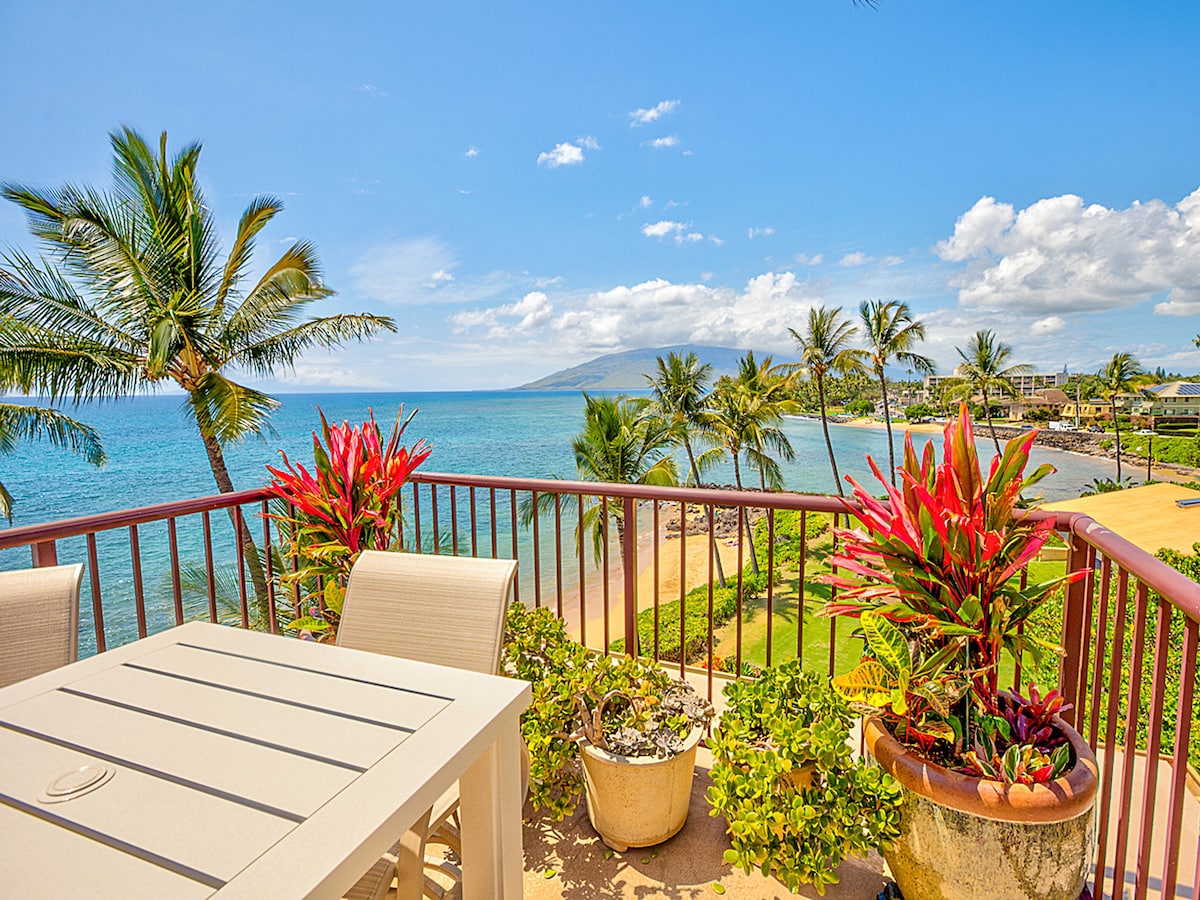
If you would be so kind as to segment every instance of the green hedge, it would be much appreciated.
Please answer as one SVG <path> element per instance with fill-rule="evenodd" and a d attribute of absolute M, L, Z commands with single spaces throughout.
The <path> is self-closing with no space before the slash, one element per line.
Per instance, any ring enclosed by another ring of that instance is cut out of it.
<path fill-rule="evenodd" d="M 778 511 L 775 515 L 775 570 L 797 567 L 807 541 L 814 540 L 829 531 L 831 516 L 809 512 L 805 517 L 805 535 L 800 534 L 801 514 L 797 511 Z M 682 659 L 691 664 L 706 658 L 709 636 L 708 586 L 702 585 L 689 591 L 685 596 L 684 637 L 682 643 Z M 680 603 L 677 599 L 658 605 L 659 633 L 659 659 L 678 662 L 681 658 Z M 726 587 L 715 587 L 713 593 L 712 629 L 717 629 L 735 617 L 737 612 L 737 577 L 735 573 L 726 577 Z M 654 654 L 654 609 L 646 609 L 638 614 L 637 623 L 641 653 Z M 755 574 L 748 560 L 742 573 L 743 602 L 766 591 L 767 577 L 765 570 Z M 765 569 L 769 536 L 766 517 L 756 523 L 754 535 L 755 552 L 760 565 Z M 624 638 L 610 642 L 610 651 L 621 653 L 625 651 Z"/>
<path fill-rule="evenodd" d="M 1156 462 L 1170 463 L 1187 466 L 1200 467 L 1200 442 L 1190 437 L 1171 437 L 1163 435 L 1155 435 L 1153 441 L 1153 455 Z M 1148 436 L 1134 433 L 1122 435 L 1122 450 L 1137 454 L 1143 457 L 1147 456 Z"/>

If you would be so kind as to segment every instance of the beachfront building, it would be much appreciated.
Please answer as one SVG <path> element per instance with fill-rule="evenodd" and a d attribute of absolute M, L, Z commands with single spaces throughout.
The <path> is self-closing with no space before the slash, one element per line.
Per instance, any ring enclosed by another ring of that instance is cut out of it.
<path fill-rule="evenodd" d="M 1011 376 L 1009 379 L 1022 396 L 1028 397 L 1047 389 L 1062 388 L 1067 385 L 1072 377 L 1079 377 L 1068 373 L 1065 365 L 1061 372 L 1026 373 Z M 963 376 L 960 366 L 951 375 L 929 375 L 924 378 L 922 402 L 939 403 L 946 384 Z"/>
<path fill-rule="evenodd" d="M 1130 413 L 1145 427 L 1154 428 L 1164 425 L 1176 424 L 1185 425 L 1200 425 L 1200 383 L 1181 381 L 1173 381 L 1145 388 L 1130 405 Z"/>
<path fill-rule="evenodd" d="M 1056 419 L 1061 417 L 1064 409 L 1071 400 L 1063 390 L 1056 388 L 1047 388 L 1014 399 L 1004 398 L 998 402 L 1006 417 L 1013 420 L 1019 420 L 1025 418 L 1027 414 L 1035 410 L 1043 410 L 1049 413 L 1051 418 Z"/>

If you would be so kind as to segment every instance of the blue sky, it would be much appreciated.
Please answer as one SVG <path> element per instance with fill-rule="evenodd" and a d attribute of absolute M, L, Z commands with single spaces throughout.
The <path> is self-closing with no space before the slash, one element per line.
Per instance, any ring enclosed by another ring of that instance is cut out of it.
<path fill-rule="evenodd" d="M 972 331 L 991 327 L 1037 368 L 1093 371 L 1116 350 L 1132 350 L 1145 366 L 1196 373 L 1200 356 L 1189 340 L 1200 331 L 1200 8 L 1186 2 L 905 2 L 882 0 L 877 10 L 838 0 L 767 3 L 391 3 L 7 4 L 0 5 L 0 179 L 44 184 L 109 182 L 108 132 L 125 122 L 151 137 L 166 129 L 172 145 L 202 140 L 201 181 L 226 237 L 253 194 L 275 194 L 287 205 L 257 249 L 260 265 L 298 237 L 316 242 L 334 297 L 321 311 L 380 311 L 395 317 L 400 332 L 330 354 L 314 353 L 271 390 L 506 388 L 606 352 L 687 342 L 758 348 L 788 359 L 808 308 L 817 302 L 855 309 L 864 298 L 903 299 L 928 326 L 927 352 L 947 372 Z M 0 207 L 0 245 L 30 246 L 17 208 Z"/>

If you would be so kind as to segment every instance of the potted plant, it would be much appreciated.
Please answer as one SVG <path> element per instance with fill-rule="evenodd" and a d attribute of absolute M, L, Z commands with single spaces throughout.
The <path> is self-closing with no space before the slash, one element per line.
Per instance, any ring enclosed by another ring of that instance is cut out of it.
<path fill-rule="evenodd" d="M 731 848 L 724 853 L 726 861 L 748 872 L 755 868 L 773 874 L 793 892 L 803 883 L 812 883 L 822 895 L 827 885 L 838 882 L 837 868 L 848 855 L 865 855 L 898 834 L 900 787 L 890 776 L 854 755 L 849 739 L 852 712 L 844 699 L 831 689 L 826 679 L 804 672 L 797 660 L 765 670 L 759 679 L 733 682 L 726 686 L 727 707 L 709 741 L 714 757 L 708 796 L 713 815 L 725 815 Z"/>
<path fill-rule="evenodd" d="M 857 618 L 867 646 L 860 666 L 832 683 L 852 704 L 873 715 L 864 724 L 865 741 L 879 764 L 905 787 L 899 837 L 883 853 L 906 900 L 972 897 L 1077 900 L 1089 872 L 1094 834 L 1095 758 L 1085 741 L 1056 714 L 1066 709 L 1057 695 L 1022 697 L 999 690 L 1001 653 L 1038 655 L 1046 649 L 1020 627 L 1044 600 L 1087 573 L 1082 570 L 1021 587 L 1019 574 L 1053 535 L 1049 520 L 1036 521 L 1019 510 L 1020 490 L 1054 471 L 1048 465 L 1024 475 L 1036 431 L 1011 440 L 983 478 L 965 405 L 945 429 L 943 461 L 937 464 L 931 444 L 919 460 L 907 437 L 899 487 L 892 487 L 871 461 L 872 470 L 887 492 L 887 502 L 877 500 L 851 479 L 855 496 L 845 507 L 857 527 L 837 530 L 836 574 L 826 578 L 838 591 L 823 612 Z"/>
<path fill-rule="evenodd" d="M 530 753 L 530 794 L 535 806 L 547 808 L 556 820 L 572 814 L 581 792 L 585 792 L 589 819 L 606 844 L 617 851 L 661 843 L 680 831 L 687 817 L 697 744 L 714 711 L 685 681 L 674 679 L 651 661 L 596 655 L 567 637 L 564 624 L 547 610 L 530 610 L 514 603 L 510 609 L 503 665 L 507 673 L 532 681 L 532 700 L 522 719 L 522 734 Z"/>
<path fill-rule="evenodd" d="M 296 617 L 285 627 L 310 634 L 323 641 L 334 640 L 351 567 L 363 549 L 388 550 L 399 540 L 402 515 L 399 493 L 413 472 L 433 451 L 422 439 L 409 448 L 400 441 L 416 410 L 405 419 L 402 405 L 386 443 L 372 413 L 362 426 L 330 425 L 319 408 L 321 431 L 313 433 L 314 470 L 310 473 L 303 465 L 293 463 L 282 450 L 283 468 L 266 467 L 274 478 L 267 488 L 281 501 L 280 510 L 267 516 L 276 521 L 285 555 L 294 561 L 295 570 L 279 574 L 284 586 L 296 585 L 302 593 Z"/>

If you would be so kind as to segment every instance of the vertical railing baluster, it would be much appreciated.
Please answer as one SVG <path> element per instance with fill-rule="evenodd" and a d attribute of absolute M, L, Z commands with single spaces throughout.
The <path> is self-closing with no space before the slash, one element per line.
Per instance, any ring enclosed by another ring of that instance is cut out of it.
<path fill-rule="evenodd" d="M 1105 656 L 1107 651 L 1107 635 L 1109 620 L 1109 604 L 1111 585 L 1111 559 L 1106 556 L 1101 561 L 1100 588 L 1100 601 L 1099 618 L 1096 629 L 1095 658 L 1093 668 L 1094 676 L 1091 698 L 1091 706 L 1089 718 L 1088 741 L 1093 748 L 1097 746 L 1101 702 L 1104 695 L 1103 680 Z"/>
<path fill-rule="evenodd" d="M 561 620 L 563 617 L 563 573 L 562 550 L 562 523 L 561 496 L 557 491 L 554 495 L 555 545 L 556 606 L 557 615 Z"/>
<path fill-rule="evenodd" d="M 167 521 L 171 573 L 170 571 L 176 625 L 183 625 L 184 613 L 182 603 L 182 596 L 176 522 L 176 517 L 170 517 Z"/>
<path fill-rule="evenodd" d="M 1064 654 L 1060 661 L 1059 683 L 1061 692 L 1071 709 L 1064 709 L 1063 719 L 1074 727 L 1082 727 L 1080 719 L 1084 711 L 1082 704 L 1082 693 L 1083 657 L 1087 650 L 1087 638 L 1085 632 L 1091 623 L 1085 623 L 1086 601 L 1085 593 L 1087 585 L 1081 580 L 1067 586 L 1065 590 L 1062 634 L 1060 641 Z M 1086 568 L 1089 546 L 1078 536 L 1072 533 L 1067 536 L 1068 551 L 1066 565 L 1066 572 L 1074 572 Z"/>
<path fill-rule="evenodd" d="M 205 567 L 207 579 L 207 592 L 210 621 L 215 623 L 218 619 L 217 614 L 213 550 L 211 527 L 211 520 L 209 511 L 205 510 L 202 514 L 202 524 L 205 552 Z"/>
<path fill-rule="evenodd" d="M 452 555 L 459 556 L 458 514 L 457 507 L 457 489 L 452 483 L 449 488 L 451 519 L 451 533 L 453 545 L 452 550 Z"/>
<path fill-rule="evenodd" d="M 828 676 L 833 678 L 835 667 L 835 653 L 837 626 L 837 616 L 829 616 L 828 671 Z M 833 564 L 832 560 L 837 551 L 838 544 L 835 530 L 839 527 L 839 515 L 835 512 L 832 519 L 832 527 L 835 531 L 832 544 L 830 571 L 833 576 L 837 574 L 837 566 Z M 837 595 L 837 587 L 830 585 L 830 601 L 835 600 Z"/>
<path fill-rule="evenodd" d="M 534 587 L 534 608 L 541 608 L 542 603 L 541 592 L 541 567 L 540 522 L 540 508 L 538 491 L 531 491 L 532 525 L 533 555 Z"/>
<path fill-rule="evenodd" d="M 680 501 L 680 568 L 679 591 L 679 645 L 678 656 L 680 677 L 684 678 L 686 671 L 686 655 L 685 651 L 686 639 L 686 601 L 687 589 L 684 574 L 687 570 L 686 559 L 687 514 L 685 501 Z M 708 528 L 709 535 L 713 534 L 713 528 Z M 711 523 L 711 514 L 709 519 Z"/>
<path fill-rule="evenodd" d="M 129 526 L 130 547 L 137 627 L 139 639 L 147 636 L 147 626 L 139 542 L 138 528 L 136 524 Z"/>
<path fill-rule="evenodd" d="M 246 576 L 246 560 L 243 542 L 239 540 L 236 543 L 236 562 L 239 604 L 242 627 L 249 629 L 249 615 Z M 232 507 L 236 535 L 244 533 L 246 527 L 240 507 Z"/>
<path fill-rule="evenodd" d="M 576 495 L 576 519 L 577 551 L 576 555 L 580 627 L 580 643 L 587 645 L 587 612 L 584 570 L 585 564 L 585 542 L 583 538 L 583 495 Z M 601 573 L 605 588 L 603 595 L 603 610 L 604 622 L 603 626 L 604 652 L 607 652 L 609 635 L 608 616 L 608 601 L 607 584 L 609 573 L 607 552 L 605 552 Z M 607 551 L 607 509 L 603 507 L 605 499 L 601 498 L 602 509 L 600 519 L 600 525 L 603 530 L 603 539 L 605 550 Z"/>
<path fill-rule="evenodd" d="M 88 563 L 91 591 L 93 619 L 97 652 L 102 653 L 107 650 L 102 601 L 97 546 L 95 532 L 88 532 L 86 536 Z"/>
<path fill-rule="evenodd" d="M 773 638 L 773 627 L 774 571 L 775 519 L 775 510 L 771 509 L 767 511 L 768 521 L 768 558 L 767 569 L 768 573 L 766 605 L 766 652 L 765 663 L 768 668 L 772 665 Z M 739 660 L 737 677 L 741 678 L 741 665 Z"/>
<path fill-rule="evenodd" d="M 57 556 L 56 543 L 53 539 L 30 544 L 32 565 L 34 568 L 45 567 L 50 567 L 58 565 Z"/>
<path fill-rule="evenodd" d="M 424 549 L 421 538 L 421 516 L 419 494 L 419 486 L 417 482 L 413 482 L 413 520 L 414 526 L 413 530 L 414 544 L 411 552 L 418 553 L 423 553 Z"/>
<path fill-rule="evenodd" d="M 433 538 L 432 542 L 433 546 L 432 555 L 440 555 L 441 550 L 440 541 L 440 519 L 438 505 L 438 484 L 430 482 L 429 486 L 431 501 L 430 517 L 433 534 Z"/>
<path fill-rule="evenodd" d="M 807 525 L 806 521 L 807 511 L 801 509 L 800 518 L 800 529 L 803 536 L 803 545 L 799 560 L 797 582 L 797 634 L 796 657 L 799 661 L 799 665 L 803 667 L 804 632 L 806 600 L 806 562 L 808 551 Z"/>
<path fill-rule="evenodd" d="M 279 631 L 274 575 L 270 525 L 268 504 L 265 499 L 261 505 L 260 514 L 263 524 L 263 553 L 267 586 L 268 612 L 268 626 L 270 633 L 278 635 Z"/>
<path fill-rule="evenodd" d="M 1144 655 L 1148 592 L 1144 584 L 1138 582 L 1135 591 L 1135 614 L 1129 688 L 1126 700 L 1125 741 L 1122 755 L 1121 790 L 1113 866 L 1114 894 L 1123 883 L 1128 862 L 1127 855 L 1133 812 L 1132 788 L 1137 757 L 1137 735 L 1141 704 L 1143 659 Z"/>
<path fill-rule="evenodd" d="M 1096 877 L 1093 894 L 1098 897 L 1103 897 L 1112 797 L 1112 791 L 1115 766 L 1116 733 L 1120 698 L 1120 680 L 1124 659 L 1124 641 L 1128 601 L 1128 573 L 1123 567 L 1119 567 L 1114 629 L 1109 667 L 1108 702 L 1106 713 L 1104 760 L 1103 769 L 1100 774 L 1099 833 L 1097 842 Z"/>
<path fill-rule="evenodd" d="M 623 501 L 623 516 L 627 524 L 623 534 L 624 598 L 625 651 L 635 657 L 640 655 L 637 626 L 637 548 L 636 499 L 626 496 Z M 607 613 L 605 619 L 607 625 L 608 618 Z"/>
<path fill-rule="evenodd" d="M 707 698 L 711 701 L 714 695 L 713 684 L 714 630 L 713 618 L 715 602 L 714 575 L 714 559 L 718 551 L 715 538 L 715 529 L 709 528 L 706 542 L 707 558 L 707 587 L 706 591 L 708 607 L 707 636 L 707 665 L 706 672 Z M 744 507 L 739 507 L 738 570 L 736 592 L 740 602 L 742 590 L 742 576 L 743 560 L 742 556 L 743 538 L 741 524 L 741 517 Z"/>
<path fill-rule="evenodd" d="M 511 489 L 510 494 L 510 526 L 512 559 L 519 563 L 518 538 L 518 506 L 516 489 Z M 516 578 L 513 585 L 513 602 L 521 602 L 520 585 L 520 578 Z"/>
<path fill-rule="evenodd" d="M 470 519 L 471 539 L 471 557 L 478 557 L 478 522 L 476 502 L 476 488 L 472 484 L 469 488 Z"/>
<path fill-rule="evenodd" d="M 1180 689 L 1176 713 L 1176 726 L 1171 768 L 1170 802 L 1164 851 L 1162 887 L 1162 900 L 1171 900 L 1175 895 L 1178 878 L 1179 858 L 1186 785 L 1188 777 L 1189 746 L 1192 723 L 1192 708 L 1196 687 L 1198 639 L 1200 635 L 1200 624 L 1185 616 L 1184 623 L 1184 636 L 1179 679 Z"/>
<path fill-rule="evenodd" d="M 498 525 L 497 521 L 498 517 L 496 489 L 492 488 L 489 491 L 490 519 L 491 558 L 496 559 L 498 555 Z"/>
<path fill-rule="evenodd" d="M 660 565 L 660 545 L 661 541 L 660 524 L 660 509 L 659 502 L 656 498 L 653 502 L 652 514 L 653 540 L 653 593 L 652 597 L 653 607 L 653 658 L 656 664 L 659 660 L 660 595 L 661 576 Z"/>
<path fill-rule="evenodd" d="M 603 650 L 606 654 L 611 641 L 611 573 L 609 518 L 609 497 L 600 497 L 601 510 L 600 519 L 602 531 L 602 584 L 601 589 L 603 616 Z M 625 648 L 626 653 L 636 655 L 634 650 L 628 643 Z M 628 566 L 622 546 L 622 567 Z M 623 527 L 627 530 L 630 526 L 627 521 Z M 580 534 L 582 534 L 582 523 L 580 525 Z"/>
<path fill-rule="evenodd" d="M 1151 697 L 1147 720 L 1148 735 L 1146 741 L 1139 843 L 1136 861 L 1135 896 L 1146 896 L 1149 877 L 1149 864 L 1153 831 L 1159 757 L 1163 719 L 1171 620 L 1171 605 L 1165 600 L 1159 599 L 1151 687 Z"/>

